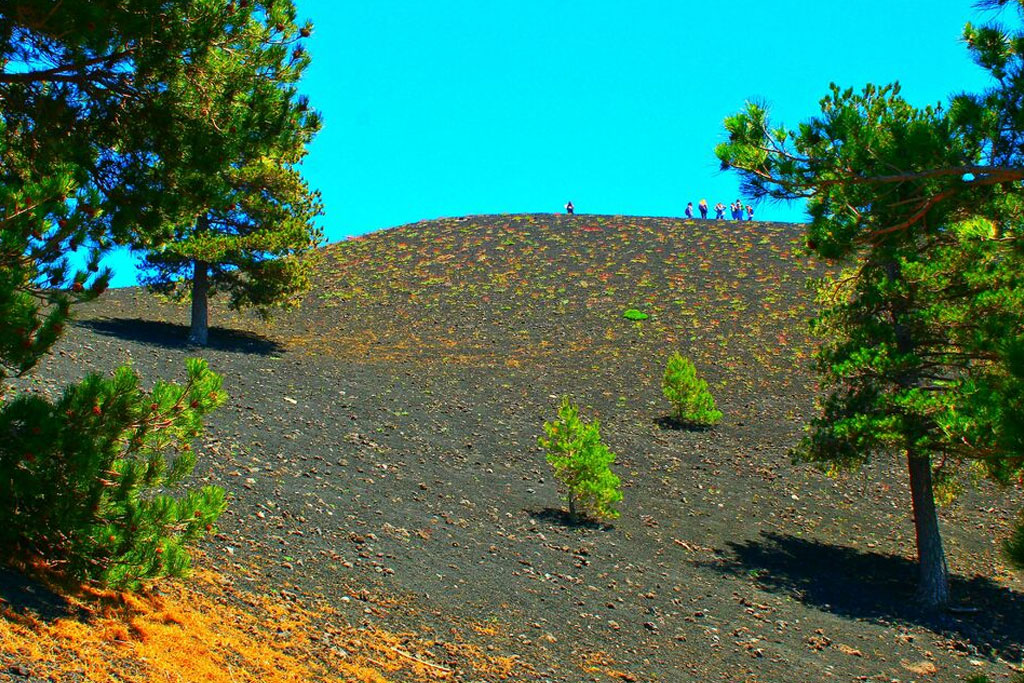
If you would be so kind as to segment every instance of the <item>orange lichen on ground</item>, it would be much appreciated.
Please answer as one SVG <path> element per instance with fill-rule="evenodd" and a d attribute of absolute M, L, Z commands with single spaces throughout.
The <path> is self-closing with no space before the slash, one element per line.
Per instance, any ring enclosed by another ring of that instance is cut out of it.
<path fill-rule="evenodd" d="M 198 572 L 186 582 L 163 582 L 158 591 L 140 595 L 84 588 L 63 592 L 68 602 L 67 616 L 48 619 L 0 605 L 0 651 L 35 676 L 61 678 L 75 673 L 91 681 L 208 681 L 212 683 L 254 681 L 351 681 L 361 683 L 386 683 L 400 671 L 400 680 L 423 681 L 459 680 L 466 674 L 478 680 L 512 680 L 519 666 L 515 658 L 493 657 L 465 644 L 443 648 L 446 663 L 433 662 L 426 643 L 417 642 L 410 634 L 395 634 L 379 628 L 360 628 L 344 623 L 333 609 L 240 592 L 211 571 Z"/>
<path fill-rule="evenodd" d="M 613 668 L 615 661 L 613 657 L 606 653 L 597 651 L 583 654 L 580 663 L 580 668 L 587 673 L 598 673 L 603 674 L 614 680 L 631 681 L 636 681 L 640 680 L 638 676 L 629 672 L 620 670 Z"/>

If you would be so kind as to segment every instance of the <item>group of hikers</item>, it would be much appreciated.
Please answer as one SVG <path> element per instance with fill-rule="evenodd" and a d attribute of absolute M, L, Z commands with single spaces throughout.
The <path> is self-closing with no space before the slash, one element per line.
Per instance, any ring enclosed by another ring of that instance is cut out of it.
<path fill-rule="evenodd" d="M 738 199 L 729 205 L 730 216 L 734 220 L 744 220 L 744 214 L 747 221 L 752 221 L 754 216 L 754 208 L 750 205 L 745 205 Z M 709 210 L 708 204 L 706 199 L 701 199 L 698 203 L 698 210 L 702 219 L 707 219 Z M 720 202 L 714 206 L 715 216 L 716 220 L 725 220 L 726 206 Z M 688 202 L 685 211 L 685 218 L 694 218 L 694 211 L 693 202 Z"/>
<path fill-rule="evenodd" d="M 754 216 L 754 208 L 750 205 L 745 205 L 738 199 L 728 206 L 732 220 L 743 220 L 745 213 L 747 221 L 752 221 Z M 701 199 L 698 203 L 698 210 L 702 219 L 707 219 L 709 211 L 708 203 L 706 199 Z M 720 202 L 714 206 L 715 216 L 716 220 L 725 220 L 726 206 Z M 685 218 L 694 218 L 694 209 L 693 202 L 688 202 L 685 211 Z M 574 206 L 572 201 L 568 201 L 565 206 L 566 214 L 574 214 Z"/>

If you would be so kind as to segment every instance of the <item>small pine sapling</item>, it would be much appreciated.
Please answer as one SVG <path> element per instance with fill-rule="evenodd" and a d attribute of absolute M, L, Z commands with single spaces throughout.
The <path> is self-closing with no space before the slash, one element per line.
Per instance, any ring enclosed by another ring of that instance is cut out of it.
<path fill-rule="evenodd" d="M 664 396 L 672 405 L 674 409 L 673 417 L 678 421 L 704 425 L 713 425 L 721 419 L 722 413 L 716 409 L 715 402 L 708 389 L 706 381 L 697 377 L 696 368 L 690 360 L 675 352 L 669 359 L 663 376 L 662 387 Z"/>
<path fill-rule="evenodd" d="M 538 438 L 538 444 L 547 451 L 546 460 L 553 468 L 555 476 L 565 488 L 570 516 L 575 517 L 581 514 L 588 517 L 614 519 L 620 515 L 613 505 L 621 500 L 620 479 L 609 469 L 616 456 L 601 442 L 598 420 L 588 423 L 580 420 L 578 407 L 572 404 L 568 397 L 563 397 L 558 412 L 558 419 L 544 424 L 545 436 Z"/>

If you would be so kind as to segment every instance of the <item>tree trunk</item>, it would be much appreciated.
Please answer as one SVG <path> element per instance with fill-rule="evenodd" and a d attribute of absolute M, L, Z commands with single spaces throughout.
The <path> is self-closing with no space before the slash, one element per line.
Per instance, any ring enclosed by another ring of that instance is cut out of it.
<path fill-rule="evenodd" d="M 208 262 L 195 260 L 192 282 L 191 320 L 190 332 L 188 341 L 190 345 L 205 347 L 208 341 L 208 309 L 209 269 Z"/>
<path fill-rule="evenodd" d="M 932 607 L 941 607 L 949 603 L 948 572 L 938 522 L 932 487 L 932 475 L 930 459 L 908 451 L 908 461 L 919 566 L 918 598 L 926 605 Z"/>
<path fill-rule="evenodd" d="M 917 594 L 919 601 L 930 607 L 944 607 L 949 601 L 948 573 L 933 493 L 931 461 L 929 455 L 919 453 L 913 448 L 907 448 L 907 454 L 919 569 L 919 579 Z M 911 303 L 905 298 L 896 298 L 891 305 L 892 321 L 897 350 L 901 354 L 914 354 L 916 344 L 912 331 L 904 322 L 904 312 L 909 309 Z M 915 366 L 896 380 L 902 389 L 909 389 L 919 385 L 921 367 Z M 902 276 L 898 262 L 894 259 L 886 264 L 887 275 L 894 282 L 898 282 Z M 912 427 L 906 441 L 912 443 L 915 436 L 915 431 Z"/>

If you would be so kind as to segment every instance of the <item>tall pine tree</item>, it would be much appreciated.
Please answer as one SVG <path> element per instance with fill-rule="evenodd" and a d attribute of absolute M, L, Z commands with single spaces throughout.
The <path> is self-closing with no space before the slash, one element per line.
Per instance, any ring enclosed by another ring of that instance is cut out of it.
<path fill-rule="evenodd" d="M 229 42 L 216 45 L 191 60 L 188 78 L 177 79 L 169 87 L 184 99 L 191 98 L 190 114 L 212 124 L 198 129 L 205 134 L 192 137 L 180 135 L 171 140 L 162 156 L 173 169 L 184 209 L 183 218 L 170 226 L 170 239 L 155 247 L 143 242 L 136 245 L 145 251 L 146 283 L 158 291 L 191 300 L 190 342 L 203 347 L 208 339 L 208 297 L 220 291 L 228 293 L 231 308 L 252 308 L 264 316 L 275 306 L 292 306 L 308 287 L 309 261 L 306 257 L 322 240 L 312 220 L 322 212 L 318 193 L 311 191 L 297 169 L 321 123 L 319 118 L 295 86 L 310 59 L 299 42 L 311 32 L 311 25 L 297 26 L 291 0 L 224 4 L 223 18 L 232 29 Z M 207 86 L 200 90 L 191 85 L 197 77 Z"/>
<path fill-rule="evenodd" d="M 991 92 L 954 97 L 949 107 L 914 108 L 899 96 L 899 86 L 866 86 L 860 93 L 835 87 L 821 102 L 821 113 L 792 130 L 773 126 L 764 107 L 753 104 L 725 121 L 729 139 L 715 150 L 725 167 L 738 170 L 751 196 L 808 200 L 808 249 L 846 265 L 844 272 L 820 285 L 822 312 L 812 325 L 823 341 L 815 358 L 826 394 L 796 454 L 830 472 L 859 467 L 873 455 L 898 454 L 906 458 L 920 569 L 918 595 L 925 604 L 939 607 L 949 601 L 948 575 L 935 501 L 953 496 L 971 472 L 981 472 L 1006 483 L 1024 474 L 1024 441 L 1020 440 L 1022 396 L 1021 350 L 1024 337 L 1024 296 L 1021 210 L 1024 206 L 1021 163 L 1024 117 L 1020 116 L 1023 34 L 967 27 L 965 34 L 976 60 L 991 71 L 997 82 Z"/>
<path fill-rule="evenodd" d="M 305 232 L 305 243 L 316 240 L 315 230 L 295 226 L 319 208 L 316 195 L 310 194 L 293 168 L 319 120 L 295 94 L 294 83 L 308 59 L 297 42 L 312 29 L 295 25 L 292 2 L 222 2 L 218 0 L 98 0 L 87 3 L 54 3 L 50 0 L 21 0 L 0 6 L 0 215 L 5 278 L 11 297 L 0 297 L 0 348 L 7 349 L 15 368 L 27 369 L 46 348 L 67 315 L 71 299 L 102 291 L 109 277 L 96 266 L 103 253 L 119 243 L 157 250 L 205 210 L 222 211 L 221 220 L 242 224 L 257 221 L 288 226 L 273 237 L 249 230 L 248 243 L 275 254 L 301 249 L 296 232 Z M 268 273 L 283 272 L 290 277 L 267 277 L 240 302 L 262 304 L 302 271 L 289 260 L 262 268 Z M 87 266 L 76 273 L 64 255 L 78 251 Z"/>
<path fill-rule="evenodd" d="M 98 267 L 101 254 L 115 243 L 157 247 L 175 234 L 170 228 L 194 215 L 198 195 L 209 205 L 218 187 L 201 182 L 208 171 L 221 169 L 228 152 L 250 135 L 273 135 L 267 129 L 235 130 L 202 106 L 203 94 L 224 92 L 217 71 L 201 67 L 226 47 L 247 48 L 253 16 L 271 16 L 270 5 L 212 0 L 97 0 L 88 3 L 21 0 L 0 6 L 0 258 L 0 526 L 4 553 L 27 549 L 81 577 L 122 585 L 188 569 L 186 545 L 210 530 L 224 506 L 223 492 L 213 487 L 174 495 L 196 461 L 189 442 L 198 434 L 203 416 L 223 400 L 219 379 L 200 361 L 190 361 L 185 386 L 160 383 L 147 393 L 129 368 L 120 368 L 109 380 L 94 375 L 71 387 L 57 400 L 15 392 L 8 378 L 29 372 L 59 337 L 76 301 L 101 294 L 110 275 Z M 273 183 L 262 181 L 281 197 L 299 182 L 296 178 Z M 260 162 L 253 156 L 251 170 L 239 169 L 240 185 L 259 175 Z M 84 265 L 76 267 L 64 255 L 84 251 Z M 276 50 L 292 55 L 293 45 L 279 45 Z M 206 142 L 207 156 L 196 154 Z"/>
<path fill-rule="evenodd" d="M 160 138 L 163 133 L 152 124 L 143 136 L 139 122 L 146 120 L 158 101 L 167 109 L 159 84 L 179 72 L 182 60 L 166 52 L 166 44 L 187 45 L 186 12 L 169 8 L 170 22 L 154 22 L 140 6 L 111 2 L 55 4 L 42 0 L 6 4 L 0 13 L 0 187 L 0 378 L 28 371 L 59 336 L 74 301 L 103 291 L 110 273 L 98 272 L 99 257 L 112 241 L 163 223 L 160 184 L 142 182 L 151 150 L 144 140 Z M 87 267 L 73 270 L 64 254 L 85 250 Z"/>

